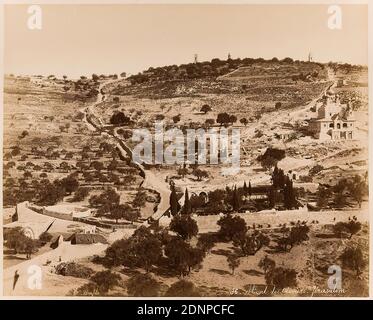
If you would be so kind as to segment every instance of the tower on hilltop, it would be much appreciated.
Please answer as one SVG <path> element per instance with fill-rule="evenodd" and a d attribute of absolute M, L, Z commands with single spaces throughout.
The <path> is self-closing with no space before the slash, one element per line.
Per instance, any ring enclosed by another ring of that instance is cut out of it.
<path fill-rule="evenodd" d="M 312 54 L 313 53 L 309 52 L 308 57 L 308 62 L 312 62 L 313 60 Z"/>

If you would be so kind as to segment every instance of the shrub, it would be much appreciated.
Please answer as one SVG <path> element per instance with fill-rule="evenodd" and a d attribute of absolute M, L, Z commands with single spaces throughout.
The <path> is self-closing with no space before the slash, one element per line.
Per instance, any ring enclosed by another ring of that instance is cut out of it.
<path fill-rule="evenodd" d="M 241 234 L 245 235 L 247 231 L 247 227 L 245 222 L 241 217 L 229 215 L 225 215 L 224 217 L 220 218 L 218 222 L 216 223 L 220 226 L 220 230 L 218 232 L 219 238 L 224 241 L 229 241 L 233 240 L 234 236 L 241 235 Z"/>
<path fill-rule="evenodd" d="M 131 121 L 131 119 L 122 112 L 116 112 L 111 116 L 110 121 L 110 123 L 114 125 L 126 125 L 130 123 Z"/>
<path fill-rule="evenodd" d="M 245 126 L 247 126 L 248 122 L 249 121 L 245 118 L 241 118 L 240 120 L 240 124 L 241 123 Z"/>
<path fill-rule="evenodd" d="M 66 263 L 65 262 L 58 264 L 55 268 L 55 273 L 61 275 L 66 276 L 70 276 L 79 278 L 88 279 L 94 274 L 94 272 L 91 268 L 78 264 L 74 262 L 68 262 Z"/>
<path fill-rule="evenodd" d="M 238 257 L 231 255 L 230 254 L 227 258 L 228 265 L 231 270 L 233 276 L 234 273 L 234 271 L 240 264 L 240 259 L 239 261 Z"/>
<path fill-rule="evenodd" d="M 176 123 L 180 122 L 181 118 L 180 119 L 180 115 L 177 115 L 172 118 L 174 123 Z"/>
<path fill-rule="evenodd" d="M 39 239 L 41 242 L 46 243 L 51 241 L 53 237 L 50 233 L 46 232 L 42 232 L 44 233 L 40 234 Z"/>
<path fill-rule="evenodd" d="M 128 279 L 127 284 L 127 291 L 130 296 L 141 297 L 149 297 L 158 296 L 159 290 L 160 290 L 160 286 L 159 282 L 154 279 L 151 275 L 147 274 L 138 274 L 140 275 L 135 275 Z"/>
<path fill-rule="evenodd" d="M 258 266 L 263 269 L 265 274 L 268 272 L 272 271 L 275 267 L 276 264 L 274 260 L 270 259 L 267 255 L 265 257 L 260 260 Z"/>
<path fill-rule="evenodd" d="M 200 234 L 198 238 L 197 247 L 201 248 L 205 253 L 208 253 L 214 246 L 217 240 L 217 237 L 215 233 L 214 234 L 210 234 L 206 233 L 208 234 Z"/>
<path fill-rule="evenodd" d="M 209 106 L 210 105 L 204 104 L 201 108 L 201 110 L 199 110 L 205 114 L 213 109 Z"/>
<path fill-rule="evenodd" d="M 309 227 L 305 225 L 296 225 L 290 229 L 284 228 L 284 233 L 283 237 L 278 239 L 277 241 L 278 247 L 282 249 L 284 251 L 288 251 L 288 246 L 290 246 L 289 251 L 293 248 L 295 244 L 299 244 L 309 239 L 308 232 L 309 234 Z"/>
<path fill-rule="evenodd" d="M 115 207 L 119 204 L 120 196 L 114 189 L 109 189 L 104 191 L 99 195 L 93 195 L 89 200 L 90 205 L 94 207 L 98 208 L 98 214 L 101 214 L 100 215 L 109 213 L 111 209 Z"/>
<path fill-rule="evenodd" d="M 177 238 L 168 242 L 165 247 L 164 252 L 168 259 L 168 263 L 173 270 L 177 271 L 180 276 L 184 276 L 190 273 L 192 268 L 199 268 L 203 260 L 204 256 L 204 251 L 199 248 L 193 247 L 190 244 L 179 238 Z"/>
<path fill-rule="evenodd" d="M 259 162 L 260 161 L 263 168 L 270 168 L 276 165 L 276 163 L 284 158 L 285 158 L 285 150 L 278 149 L 274 148 L 267 148 L 267 149 L 264 154 L 258 157 Z"/>
<path fill-rule="evenodd" d="M 91 281 L 97 285 L 98 291 L 102 294 L 104 294 L 114 287 L 120 284 L 121 277 L 117 274 L 110 271 L 111 270 L 107 270 L 105 271 L 98 272 L 93 276 L 91 277 Z"/>
<path fill-rule="evenodd" d="M 87 187 L 79 187 L 75 192 L 73 197 L 72 200 L 74 202 L 82 201 L 83 200 L 88 196 L 90 189 Z"/>
<path fill-rule="evenodd" d="M 211 126 L 215 124 L 215 119 L 212 119 L 210 118 L 205 120 L 205 124 L 208 126 Z"/>
<path fill-rule="evenodd" d="M 277 288 L 279 289 L 283 289 L 289 287 L 296 287 L 297 283 L 296 279 L 297 273 L 294 269 L 291 269 L 279 267 L 276 267 L 271 270 L 265 274 L 265 278 L 267 286 L 268 285 L 272 285 Z"/>
<path fill-rule="evenodd" d="M 334 233 L 341 237 L 344 232 L 350 234 L 349 238 L 351 239 L 352 236 L 361 230 L 361 223 L 357 221 L 352 220 L 348 222 L 339 222 L 334 225 L 333 228 Z"/>
<path fill-rule="evenodd" d="M 201 295 L 192 282 L 185 280 L 179 280 L 171 285 L 164 295 L 167 297 L 197 297 L 201 296 Z"/>
<path fill-rule="evenodd" d="M 171 221 L 170 226 L 169 225 L 170 230 L 175 232 L 179 234 L 184 240 L 188 240 L 197 235 L 198 233 L 198 227 L 196 221 L 192 219 L 189 215 L 175 215 Z"/>
<path fill-rule="evenodd" d="M 155 116 L 155 120 L 161 121 L 165 119 L 165 116 L 162 114 L 158 114 Z"/>
<path fill-rule="evenodd" d="M 242 251 L 242 252 L 245 256 L 250 255 L 254 255 L 264 246 L 268 246 L 270 242 L 270 241 L 269 237 L 262 233 L 257 231 L 254 231 L 254 232 L 250 234 L 238 233 L 237 234 L 233 236 L 233 241 L 234 245 L 240 247 Z"/>
<path fill-rule="evenodd" d="M 350 268 L 355 271 L 357 276 L 358 276 L 362 273 L 362 269 L 367 265 L 367 263 L 364 258 L 362 250 L 359 247 L 355 248 L 347 247 L 343 252 L 340 258 L 344 267 Z"/>
<path fill-rule="evenodd" d="M 146 271 L 149 271 L 153 265 L 157 263 L 161 257 L 162 253 L 162 244 L 155 234 L 151 233 L 149 229 L 145 227 L 141 227 L 129 238 L 115 241 L 111 246 L 107 248 L 105 258 L 107 262 L 108 266 L 115 266 L 124 265 L 130 267 L 136 266 L 145 268 Z"/>
<path fill-rule="evenodd" d="M 208 178 L 208 176 L 209 176 L 207 171 L 203 170 L 196 168 L 198 169 L 193 170 L 192 174 L 197 177 L 197 180 L 200 181 L 204 178 Z"/>
<path fill-rule="evenodd" d="M 320 184 L 317 190 L 316 197 L 317 201 L 316 202 L 318 208 L 323 208 L 327 207 L 329 202 L 329 198 L 332 196 L 332 192 L 331 189 L 321 185 Z"/>
<path fill-rule="evenodd" d="M 325 168 L 321 165 L 318 164 L 314 166 L 309 170 L 309 175 L 314 176 L 323 170 Z"/>
<path fill-rule="evenodd" d="M 35 240 L 30 238 L 25 235 L 20 227 L 15 227 L 17 228 L 13 228 L 4 234 L 4 238 L 6 247 L 15 251 L 15 253 L 22 253 L 26 254 L 27 259 L 31 258 L 32 254 L 38 251 L 40 244 L 40 240 Z"/>

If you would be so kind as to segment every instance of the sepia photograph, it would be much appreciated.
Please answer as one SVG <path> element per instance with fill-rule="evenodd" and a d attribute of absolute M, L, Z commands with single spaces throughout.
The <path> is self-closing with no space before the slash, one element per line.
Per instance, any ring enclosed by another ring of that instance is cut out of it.
<path fill-rule="evenodd" d="M 237 298 L 242 299 L 369 298 L 370 271 L 369 156 L 369 57 L 368 3 L 274 2 L 261 4 L 212 2 L 156 3 L 43 1 L 38 3 L 2 4 L 2 137 L 2 296 L 9 299 L 32 298 L 96 299 L 107 298 Z"/>

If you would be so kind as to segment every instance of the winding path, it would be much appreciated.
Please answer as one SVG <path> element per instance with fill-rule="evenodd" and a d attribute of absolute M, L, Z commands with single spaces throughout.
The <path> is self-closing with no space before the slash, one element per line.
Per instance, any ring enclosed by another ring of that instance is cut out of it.
<path fill-rule="evenodd" d="M 91 126 L 102 135 L 107 135 L 114 139 L 117 147 L 123 157 L 129 156 L 132 160 L 132 151 L 128 145 L 116 133 L 114 129 L 106 127 L 105 126 L 102 121 L 94 112 L 94 108 L 103 101 L 102 88 L 119 80 L 110 80 L 100 84 L 98 91 L 97 100 L 94 104 L 80 110 L 85 114 L 84 121 Z M 136 162 L 132 162 L 138 169 L 144 179 L 142 186 L 147 189 L 151 189 L 157 192 L 160 197 L 160 201 L 157 206 L 156 210 L 151 217 L 154 220 L 158 220 L 168 211 L 170 207 L 169 203 L 170 191 L 169 185 L 163 178 L 158 176 L 150 169 L 145 168 L 143 165 Z M 148 220 L 143 224 L 148 225 Z"/>

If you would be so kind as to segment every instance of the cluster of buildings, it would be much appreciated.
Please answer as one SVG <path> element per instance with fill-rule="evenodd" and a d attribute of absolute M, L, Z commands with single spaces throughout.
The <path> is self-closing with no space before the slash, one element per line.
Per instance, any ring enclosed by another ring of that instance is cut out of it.
<path fill-rule="evenodd" d="M 315 138 L 323 140 L 351 140 L 355 139 L 356 132 L 355 131 L 355 123 L 356 121 L 350 104 L 341 104 L 338 95 L 331 96 L 326 94 L 316 106 L 317 118 L 310 119 L 309 125 L 309 129 L 313 134 Z"/>

